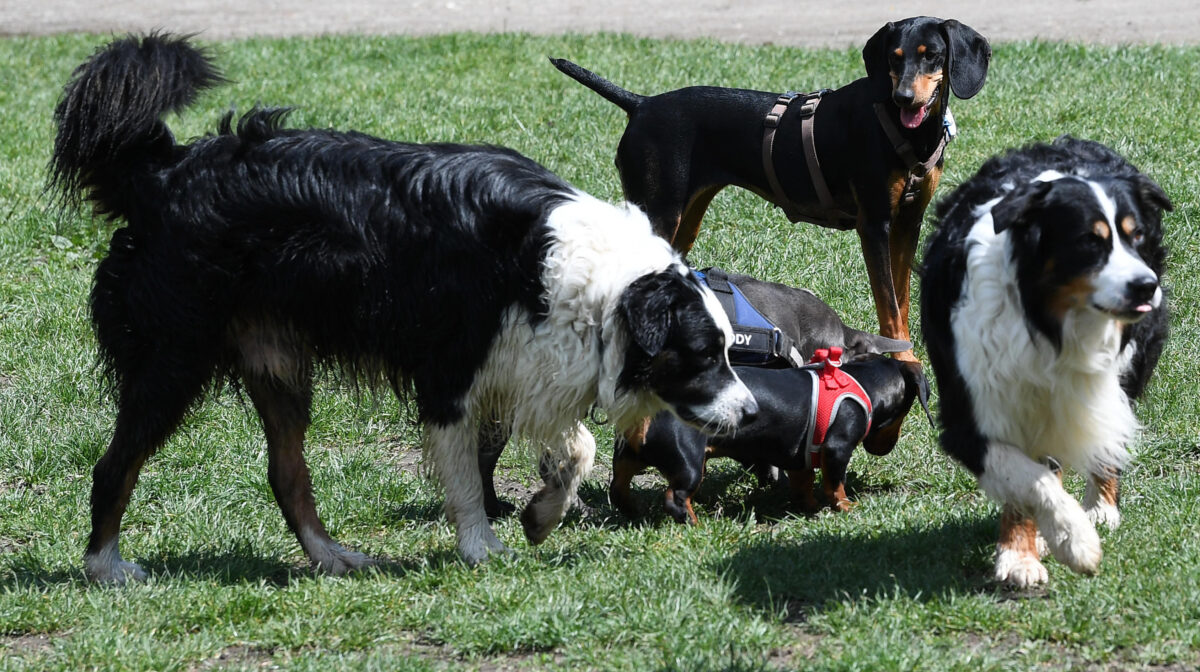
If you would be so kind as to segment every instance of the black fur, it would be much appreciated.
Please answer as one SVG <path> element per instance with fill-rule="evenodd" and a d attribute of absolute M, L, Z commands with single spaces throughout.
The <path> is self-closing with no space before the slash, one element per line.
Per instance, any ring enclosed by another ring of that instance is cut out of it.
<path fill-rule="evenodd" d="M 108 255 L 98 267 L 90 305 L 100 356 L 116 394 L 118 413 L 112 444 L 94 470 L 93 527 L 86 557 L 100 566 L 100 579 L 118 581 L 141 570 L 111 563 L 121 518 L 142 462 L 162 444 L 210 384 L 224 376 L 243 383 L 268 433 L 270 482 L 289 525 L 315 561 L 339 572 L 363 562 L 329 539 L 315 513 L 302 451 L 315 367 L 329 367 L 368 387 L 386 383 L 399 395 L 411 391 L 425 426 L 449 427 L 465 419 L 464 401 L 498 336 L 506 310 L 519 306 L 533 328 L 548 314 L 542 264 L 556 240 L 546 221 L 551 210 L 583 195 L 535 162 L 505 148 L 391 142 L 359 133 L 283 128 L 284 109 L 255 109 L 238 120 L 226 115 L 216 134 L 178 145 L 158 116 L 186 105 L 203 89 L 223 80 L 204 54 L 179 37 L 128 37 L 100 50 L 76 70 L 54 114 L 59 128 L 48 181 L 68 206 L 85 196 L 97 211 L 126 224 L 114 232 Z M 650 357 L 663 355 L 663 342 L 691 339 L 719 352 L 725 346 L 714 319 L 696 319 L 703 291 L 674 256 L 674 279 L 655 293 L 635 282 L 620 293 L 628 329 L 638 333 L 666 322 L 668 329 L 643 343 Z M 722 371 L 680 370 L 654 360 L 620 384 L 655 386 L 654 375 L 713 383 L 706 398 L 699 382 L 681 386 L 691 403 L 704 403 L 737 380 L 722 359 Z M 487 448 L 507 438 L 507 432 L 471 415 Z M 472 551 L 491 552 L 475 536 Z M 652 272 L 639 283 L 661 282 Z"/>
<path fill-rule="evenodd" d="M 882 335 L 908 340 L 909 278 L 925 208 L 942 171 L 940 159 L 908 203 L 900 199 L 910 171 L 879 122 L 874 105 L 878 102 L 921 162 L 929 159 L 945 136 L 943 125 L 951 91 L 959 98 L 971 98 L 983 87 L 990 61 L 991 47 L 983 36 L 961 22 L 930 17 L 914 17 L 882 26 L 861 51 L 867 76 L 825 94 L 815 112 L 813 134 L 822 173 L 841 214 L 830 220 L 813 185 L 802 141 L 800 103 L 793 103 L 779 120 L 773 149 L 774 165 L 785 199 L 795 205 L 801 219 L 844 230 L 855 229 L 859 235 Z M 630 117 L 615 154 L 626 198 L 644 207 L 657 233 L 685 254 L 692 247 L 711 199 L 728 184 L 742 187 L 775 202 L 779 200 L 768 179 L 763 160 L 764 120 L 776 103 L 780 93 L 697 85 L 655 95 L 639 95 L 565 59 L 550 59 L 558 69 L 621 108 Z M 925 109 L 916 128 L 904 127 L 902 118 Z"/>
<path fill-rule="evenodd" d="M 741 366 L 735 368 L 758 402 L 759 414 L 732 435 L 713 438 L 687 426 L 668 413 L 660 413 L 653 420 L 635 457 L 641 468 L 655 467 L 667 481 L 666 509 L 678 523 L 696 523 L 691 502 L 704 477 L 708 457 L 732 457 L 746 465 L 771 465 L 787 471 L 796 504 L 809 513 L 817 509 L 810 472 L 805 473 L 805 438 L 814 409 L 809 406 L 813 385 L 809 372 L 797 369 L 769 369 Z M 845 363 L 842 369 L 857 379 L 871 398 L 873 411 L 867 434 L 867 415 L 859 405 L 846 402 L 832 419 L 821 452 L 823 488 L 830 500 L 826 504 L 840 511 L 849 508 L 844 496 L 845 475 L 853 450 L 861 441 L 871 453 L 881 455 L 890 452 L 898 437 L 899 424 L 919 397 L 924 405 L 928 385 L 917 366 L 881 355 L 866 355 Z M 612 493 L 612 498 L 629 517 L 638 514 L 625 493 Z M 617 451 L 630 449 L 619 440 Z"/>

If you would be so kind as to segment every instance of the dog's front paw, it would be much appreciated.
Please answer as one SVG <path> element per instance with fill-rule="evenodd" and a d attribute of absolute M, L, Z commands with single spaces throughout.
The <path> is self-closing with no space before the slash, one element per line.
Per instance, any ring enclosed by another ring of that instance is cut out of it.
<path fill-rule="evenodd" d="M 333 546 L 326 548 L 319 558 L 315 557 L 312 559 L 314 567 L 319 571 L 334 576 L 341 576 L 362 568 L 375 564 L 376 560 L 365 554 L 347 549 L 335 543 Z"/>
<path fill-rule="evenodd" d="M 1020 589 L 1028 588 L 1048 582 L 1048 572 L 1042 563 L 1033 555 L 1012 549 L 1002 548 L 997 551 L 994 568 L 994 577 L 996 581 Z"/>
<path fill-rule="evenodd" d="M 1052 510 L 1046 515 L 1038 518 L 1038 526 L 1051 553 L 1061 562 L 1076 572 L 1091 575 L 1098 572 L 1102 556 L 1100 539 L 1095 529 L 1082 509 L 1076 505 L 1065 510 Z"/>
<path fill-rule="evenodd" d="M 115 556 L 105 556 L 101 554 L 85 556 L 85 574 L 88 580 L 95 583 L 121 586 L 126 585 L 129 581 L 140 582 L 146 581 L 148 577 L 145 571 L 135 563 L 122 560 L 119 555 Z"/>

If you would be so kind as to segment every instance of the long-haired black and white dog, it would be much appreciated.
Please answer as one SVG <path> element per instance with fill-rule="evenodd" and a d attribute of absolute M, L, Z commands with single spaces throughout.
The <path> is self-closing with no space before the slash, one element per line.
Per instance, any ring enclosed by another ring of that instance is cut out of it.
<path fill-rule="evenodd" d="M 1047 573 L 1039 558 L 1045 547 L 1075 572 L 1096 573 L 1101 559 L 1100 541 L 1093 524 L 1118 525 L 1117 476 L 1128 458 L 1127 446 L 1139 428 L 1129 401 L 1141 393 L 1159 357 L 1167 332 L 1167 310 L 1160 284 L 1164 261 L 1162 214 L 1173 206 L 1161 188 L 1120 156 L 1099 143 L 1065 137 L 1050 144 L 1037 144 L 993 158 L 938 205 L 940 224 L 926 251 L 922 287 L 922 328 L 940 390 L 942 447 L 978 477 L 982 490 L 1003 504 L 1000 543 L 995 562 L 995 579 L 1021 587 L 1046 581 Z M 1054 462 L 1078 469 L 1089 476 L 1083 507 L 1065 492 Z"/>
<path fill-rule="evenodd" d="M 580 421 L 594 403 L 605 408 L 617 427 L 626 427 L 667 407 L 692 424 L 729 431 L 757 410 L 752 396 L 730 368 L 725 348 L 733 333 L 718 303 L 635 208 L 612 206 L 581 193 L 526 157 L 502 148 L 396 143 L 356 133 L 281 129 L 282 110 L 256 110 L 189 144 L 177 144 L 159 116 L 191 104 L 198 91 L 223 81 L 205 54 L 180 37 L 154 35 L 120 40 L 100 49 L 76 70 L 55 112 L 58 128 L 49 179 L 70 205 L 85 196 L 99 212 L 123 221 L 97 270 L 91 303 L 95 334 L 119 406 L 111 445 L 94 469 L 91 534 L 85 557 L 86 573 L 94 580 L 120 583 L 145 573 L 119 556 L 119 525 L 143 462 L 168 438 L 208 387 L 225 377 L 240 381 L 263 422 L 269 453 L 269 480 L 284 517 L 310 559 L 325 572 L 342 573 L 370 561 L 330 539 L 317 515 L 302 449 L 310 411 L 314 367 L 330 366 L 355 380 L 413 394 L 424 426 L 426 455 L 445 490 L 447 516 L 456 524 L 458 550 L 472 564 L 504 548 L 485 519 L 477 458 L 479 440 L 494 440 L 497 428 L 528 438 L 540 451 L 545 488 L 535 495 L 523 517 L 527 538 L 537 544 L 557 525 L 594 457 L 594 440 Z"/>

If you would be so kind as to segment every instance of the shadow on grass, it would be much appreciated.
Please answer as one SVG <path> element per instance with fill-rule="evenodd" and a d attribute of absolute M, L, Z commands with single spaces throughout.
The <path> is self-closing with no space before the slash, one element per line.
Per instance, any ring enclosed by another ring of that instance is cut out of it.
<path fill-rule="evenodd" d="M 152 581 L 179 579 L 187 581 L 204 581 L 230 585 L 259 582 L 282 587 L 297 581 L 317 577 L 320 573 L 305 561 L 296 563 L 272 556 L 247 544 L 239 544 L 229 549 L 213 550 L 208 549 L 163 554 L 158 556 L 129 558 L 144 569 Z M 0 589 L 35 587 L 66 584 L 89 585 L 80 566 L 66 570 L 48 567 L 31 556 L 25 556 L 10 565 L 6 571 L 0 570 Z M 399 577 L 414 571 L 461 563 L 456 552 L 444 551 L 419 556 L 399 558 L 373 556 L 375 563 L 348 575 L 352 577 L 375 573 Z"/>
<path fill-rule="evenodd" d="M 849 599 L 895 598 L 901 596 L 923 601 L 953 593 L 969 593 L 991 590 L 988 579 L 989 559 L 987 555 L 996 536 L 996 521 L 989 518 L 955 519 L 940 525 L 900 532 L 859 529 L 851 531 L 823 532 L 801 539 L 764 539 L 743 547 L 731 556 L 713 561 L 706 567 L 733 583 L 738 601 L 774 614 L 785 613 L 785 620 L 802 621 L 830 601 Z"/>

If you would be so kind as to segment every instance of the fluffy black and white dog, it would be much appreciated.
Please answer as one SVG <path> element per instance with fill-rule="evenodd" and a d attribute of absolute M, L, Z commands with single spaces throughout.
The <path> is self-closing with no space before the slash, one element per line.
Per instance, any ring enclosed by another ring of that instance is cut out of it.
<path fill-rule="evenodd" d="M 481 435 L 494 440 L 496 428 L 528 438 L 540 451 L 545 484 L 524 513 L 525 533 L 539 543 L 559 521 L 594 457 L 594 439 L 579 421 L 595 403 L 621 428 L 667 407 L 692 424 L 718 432 L 731 429 L 756 412 L 755 400 L 729 367 L 726 349 L 732 330 L 718 303 L 635 208 L 611 206 L 581 193 L 529 159 L 501 148 L 395 143 L 356 133 L 281 129 L 282 110 L 254 110 L 234 124 L 228 115 L 216 134 L 178 145 L 159 116 L 190 104 L 199 90 L 223 81 L 205 54 L 178 37 L 124 38 L 101 49 L 77 69 L 56 110 L 58 130 L 49 179 L 70 204 L 85 196 L 100 213 L 123 221 L 97 270 L 91 303 L 95 334 L 119 406 L 113 440 L 94 470 L 91 534 L 85 557 L 86 573 L 96 581 L 120 583 L 145 576 L 139 566 L 122 560 L 118 547 L 120 521 L 143 463 L 171 434 L 208 387 L 226 377 L 240 381 L 262 420 L 268 444 L 270 483 L 287 523 L 312 561 L 326 572 L 343 573 L 370 561 L 331 540 L 317 515 L 302 447 L 310 412 L 314 367 L 329 366 L 355 380 L 414 395 L 424 427 L 426 455 L 445 490 L 447 516 L 456 524 L 458 550 L 472 564 L 504 548 L 485 519 L 476 452 Z"/>
<path fill-rule="evenodd" d="M 1128 458 L 1127 447 L 1139 428 L 1129 401 L 1141 393 L 1159 357 L 1167 332 L 1167 311 L 1160 282 L 1163 269 L 1162 212 L 1173 207 L 1161 187 L 1102 144 L 1066 137 L 1049 144 L 1036 144 L 992 159 L 937 207 L 940 226 L 927 245 L 922 286 L 922 328 L 940 391 L 943 448 L 977 476 L 983 491 L 1003 504 L 1000 542 L 995 563 L 995 579 L 1021 587 L 1046 581 L 1048 573 L 1038 559 L 1045 548 L 1074 571 L 1093 574 L 1099 567 L 1102 547 L 1093 524 L 1118 525 L 1117 476 Z M 1082 508 L 1064 489 L 1055 462 L 1088 474 L 1088 488 Z"/>

